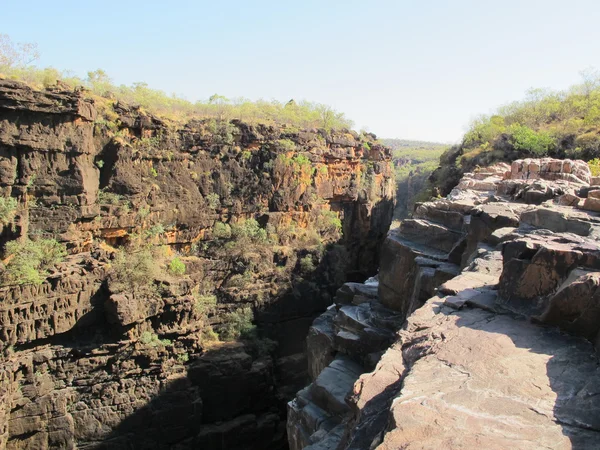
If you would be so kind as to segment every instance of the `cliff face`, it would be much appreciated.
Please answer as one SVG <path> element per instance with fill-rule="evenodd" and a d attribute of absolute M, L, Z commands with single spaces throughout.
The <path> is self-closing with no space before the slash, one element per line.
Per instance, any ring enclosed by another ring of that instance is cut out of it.
<path fill-rule="evenodd" d="M 379 277 L 364 284 L 347 284 L 338 291 L 333 306 L 313 323 L 307 339 L 311 382 L 288 406 L 288 434 L 291 449 L 320 449 L 523 448 L 596 449 L 600 438 L 600 368 L 597 353 L 600 342 L 600 305 L 597 294 L 600 267 L 599 218 L 600 180 L 591 177 L 587 164 L 581 161 L 543 159 L 514 161 L 511 166 L 503 163 L 465 175 L 446 199 L 417 205 L 414 215 L 389 235 L 384 243 Z"/>
<path fill-rule="evenodd" d="M 279 448 L 284 440 L 282 403 L 304 382 L 306 359 L 302 341 L 311 320 L 331 303 L 332 294 L 346 279 L 361 280 L 376 270 L 379 246 L 391 221 L 394 191 L 389 150 L 354 132 L 332 132 L 209 120 L 178 126 L 126 105 L 94 104 L 84 92 L 34 91 L 18 83 L 0 80 L 0 189 L 3 196 L 18 201 L 13 219 L 2 228 L 0 244 L 26 238 L 53 238 L 66 245 L 68 257 L 46 274 L 41 284 L 19 284 L 15 279 L 0 286 L 0 334 L 3 353 L 0 395 L 0 448 L 84 448 L 94 446 L 110 448 Z M 240 321 L 240 311 L 249 306 L 258 329 L 254 341 L 211 342 L 206 331 L 211 327 L 224 335 Z M 145 271 L 134 289 L 123 289 L 116 270 L 134 272 L 149 262 L 133 256 L 146 254 L 147 246 L 161 250 L 152 257 L 171 262 L 168 272 Z M 4 252 L 6 268 L 14 256 Z M 204 305 L 206 299 L 217 298 L 216 304 Z"/>

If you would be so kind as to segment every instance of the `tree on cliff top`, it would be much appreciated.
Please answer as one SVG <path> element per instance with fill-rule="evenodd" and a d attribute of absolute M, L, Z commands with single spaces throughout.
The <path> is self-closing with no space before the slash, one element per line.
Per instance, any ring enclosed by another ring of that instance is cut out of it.
<path fill-rule="evenodd" d="M 36 43 L 13 43 L 8 35 L 0 34 L 0 73 L 8 78 L 22 81 L 36 88 L 48 87 L 54 85 L 59 81 L 73 88 L 83 86 L 87 88 L 86 94 L 96 100 L 98 105 L 108 105 L 109 110 L 114 100 L 141 106 L 148 111 L 169 119 L 185 121 L 194 118 L 214 118 L 224 121 L 238 119 L 248 122 L 270 124 L 284 124 L 299 128 L 351 129 L 354 124 L 343 114 L 326 105 L 305 101 L 284 103 L 274 100 L 270 101 L 260 100 L 252 101 L 245 98 L 230 99 L 216 94 L 211 96 L 208 100 L 192 102 L 175 94 L 170 95 L 161 90 L 153 89 L 143 82 L 134 82 L 130 86 L 114 84 L 106 72 L 101 69 L 88 72 L 85 79 L 77 77 L 67 71 L 60 71 L 51 67 L 39 68 L 31 65 L 39 56 Z"/>
<path fill-rule="evenodd" d="M 0 34 L 0 69 L 14 67 L 24 67 L 29 65 L 39 58 L 39 54 L 37 44 L 31 43 L 14 43 L 7 34 Z"/>

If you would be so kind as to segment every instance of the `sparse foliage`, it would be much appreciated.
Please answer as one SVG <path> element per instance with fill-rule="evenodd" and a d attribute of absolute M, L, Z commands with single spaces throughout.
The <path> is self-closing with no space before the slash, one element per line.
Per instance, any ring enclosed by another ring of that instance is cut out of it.
<path fill-rule="evenodd" d="M 64 244 L 59 243 L 53 239 L 42 239 L 32 240 L 28 238 L 22 241 L 11 241 L 6 244 L 6 253 L 9 259 L 3 277 L 4 284 L 41 284 L 46 278 L 48 274 L 48 270 L 63 260 L 67 253 Z"/>
<path fill-rule="evenodd" d="M 12 197 L 0 197 L 0 225 L 4 226 L 8 225 L 12 223 L 15 217 L 17 209 L 18 204 L 16 199 Z"/>

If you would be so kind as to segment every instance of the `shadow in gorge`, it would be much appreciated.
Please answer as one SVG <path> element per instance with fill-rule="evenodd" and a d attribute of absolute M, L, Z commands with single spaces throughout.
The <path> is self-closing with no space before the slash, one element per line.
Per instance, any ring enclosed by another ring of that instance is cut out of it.
<path fill-rule="evenodd" d="M 163 386 L 155 397 L 114 426 L 113 430 L 103 442 L 80 448 L 115 449 L 282 450 L 287 448 L 287 440 L 285 432 L 286 404 L 307 382 L 307 366 L 305 352 L 305 337 L 312 320 L 331 303 L 331 287 L 319 293 L 316 279 L 329 273 L 320 266 L 284 292 L 278 294 L 274 300 L 255 313 L 258 339 L 216 344 L 206 349 L 202 354 L 192 358 L 179 373 L 170 375 L 169 379 L 161 380 Z M 256 346 L 266 337 L 279 343 L 275 350 L 268 354 Z M 137 357 L 136 364 L 147 368 L 153 363 Z"/>
<path fill-rule="evenodd" d="M 254 341 L 219 344 L 190 359 L 179 373 L 161 381 L 163 386 L 151 400 L 113 425 L 104 423 L 113 429 L 103 441 L 78 446 L 82 448 L 113 449 L 283 450 L 287 448 L 286 425 L 286 404 L 308 381 L 305 341 L 307 332 L 314 318 L 332 304 L 335 291 L 347 280 L 362 281 L 375 273 L 379 247 L 388 229 L 379 224 L 391 222 L 392 200 L 384 200 L 368 211 L 364 205 L 349 205 L 344 211 L 345 220 L 344 239 L 329 245 L 317 267 L 294 278 L 290 286 L 277 293 L 268 301 L 254 308 L 258 337 L 277 341 L 278 347 L 269 354 L 264 354 Z M 364 227 L 365 217 L 369 218 L 368 227 Z M 298 259 L 298 273 L 300 268 L 301 253 Z M 363 229 L 356 228 L 361 220 Z"/>

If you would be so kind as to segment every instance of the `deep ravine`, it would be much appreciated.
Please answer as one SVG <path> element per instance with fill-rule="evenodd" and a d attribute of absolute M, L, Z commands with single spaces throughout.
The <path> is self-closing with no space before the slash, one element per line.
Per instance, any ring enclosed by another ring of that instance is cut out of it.
<path fill-rule="evenodd" d="M 377 143 L 372 135 L 350 131 L 300 130 L 284 125 L 258 125 L 235 121 L 202 120 L 181 124 L 163 120 L 136 108 L 118 103 L 96 104 L 81 91 L 33 90 L 20 83 L 0 79 L 0 188 L 10 216 L 0 233 L 4 264 L 0 266 L 0 333 L 2 352 L 0 399 L 0 448 L 135 448 L 276 449 L 288 447 L 285 432 L 286 404 L 308 380 L 304 338 L 313 319 L 330 305 L 336 289 L 348 280 L 361 281 L 376 272 L 380 247 L 391 222 L 394 190 L 389 150 Z M 59 264 L 33 271 L 26 268 L 38 252 L 54 253 Z M 31 282 L 20 285 L 16 274 L 29 276 Z"/>

